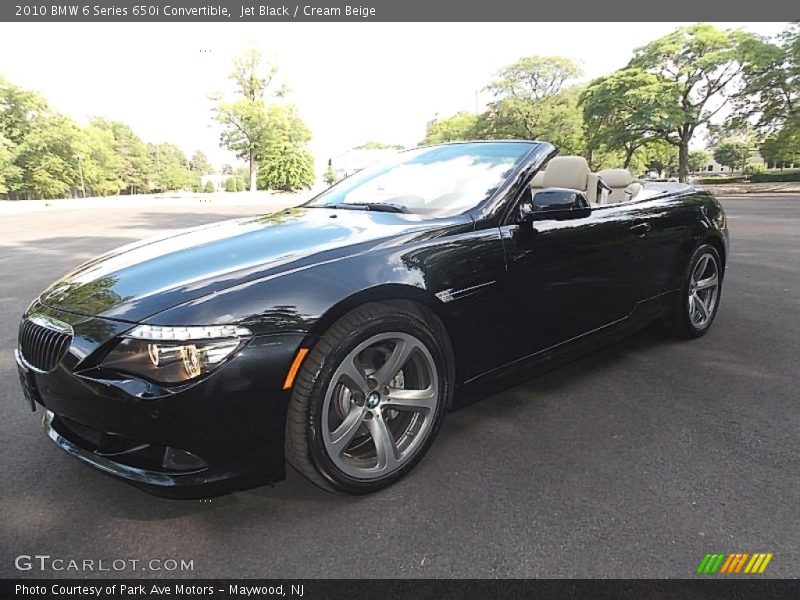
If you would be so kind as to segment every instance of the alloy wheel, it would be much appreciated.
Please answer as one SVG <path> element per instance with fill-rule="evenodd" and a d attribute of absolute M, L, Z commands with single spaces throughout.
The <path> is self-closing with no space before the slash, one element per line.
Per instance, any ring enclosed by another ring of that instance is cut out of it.
<path fill-rule="evenodd" d="M 322 409 L 322 437 L 327 454 L 336 466 L 350 477 L 369 480 L 384 477 L 398 470 L 417 452 L 431 430 L 439 401 L 439 381 L 434 359 L 424 344 L 412 335 L 400 332 L 385 332 L 371 337 L 352 350 L 337 368 L 326 391 Z"/>
<path fill-rule="evenodd" d="M 688 303 L 689 316 L 693 327 L 699 330 L 705 328 L 713 317 L 717 302 L 719 289 L 719 272 L 716 258 L 710 253 L 704 253 L 699 259 L 692 271 L 689 284 Z"/>

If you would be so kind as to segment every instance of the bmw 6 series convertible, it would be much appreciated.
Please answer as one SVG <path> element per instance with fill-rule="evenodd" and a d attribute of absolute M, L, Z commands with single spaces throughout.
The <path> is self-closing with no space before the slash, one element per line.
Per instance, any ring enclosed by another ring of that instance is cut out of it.
<path fill-rule="evenodd" d="M 718 309 L 728 247 L 726 216 L 710 193 L 677 183 L 639 183 L 622 168 L 592 173 L 583 157 L 558 157 L 552 144 L 532 141 L 494 141 L 446 144 L 409 150 L 341 181 L 301 206 L 266 216 L 225 221 L 122 247 L 85 263 L 43 292 L 23 314 L 16 355 L 23 391 L 32 408 L 42 406 L 45 433 L 67 453 L 107 473 L 162 495 L 193 497 L 213 495 L 284 479 L 287 462 L 312 482 L 330 491 L 353 494 L 372 492 L 398 481 L 418 464 L 432 444 L 446 412 L 659 321 L 673 334 L 692 339 L 707 333 Z"/>

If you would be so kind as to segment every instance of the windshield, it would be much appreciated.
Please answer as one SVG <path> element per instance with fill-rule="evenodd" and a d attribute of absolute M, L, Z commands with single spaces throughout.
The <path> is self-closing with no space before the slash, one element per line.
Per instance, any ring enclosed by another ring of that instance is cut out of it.
<path fill-rule="evenodd" d="M 439 216 L 453 216 L 475 206 L 491 195 L 532 148 L 529 142 L 490 142 L 486 143 L 456 144 L 416 149 L 398 154 L 390 160 L 367 168 L 340 182 L 311 201 L 307 207 L 330 207 L 416 213 Z"/>

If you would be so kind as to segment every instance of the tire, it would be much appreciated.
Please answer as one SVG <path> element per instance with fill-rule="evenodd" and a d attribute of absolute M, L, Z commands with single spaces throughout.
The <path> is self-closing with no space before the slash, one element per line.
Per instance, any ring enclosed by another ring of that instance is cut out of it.
<path fill-rule="evenodd" d="M 721 296 L 723 275 L 723 265 L 717 250 L 709 244 L 701 244 L 693 252 L 683 276 L 683 282 L 679 292 L 673 303 L 667 322 L 667 330 L 675 336 L 686 339 L 698 338 L 706 334 L 713 322 L 717 312 Z"/>
<path fill-rule="evenodd" d="M 430 447 L 441 425 L 452 385 L 451 351 L 448 337 L 437 317 L 422 307 L 409 302 L 365 304 L 344 315 L 325 332 L 308 354 L 296 378 L 287 416 L 286 454 L 288 462 L 311 482 L 329 491 L 354 495 L 371 493 L 393 484 L 414 468 Z"/>

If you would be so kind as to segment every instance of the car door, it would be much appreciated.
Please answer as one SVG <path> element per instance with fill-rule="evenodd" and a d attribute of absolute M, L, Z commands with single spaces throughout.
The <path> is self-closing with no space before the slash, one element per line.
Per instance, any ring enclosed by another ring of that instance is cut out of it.
<path fill-rule="evenodd" d="M 654 198 L 619 205 L 629 212 L 632 222 L 637 229 L 633 244 L 634 258 L 634 269 L 632 277 L 638 283 L 636 287 L 639 294 L 639 301 L 651 300 L 677 287 L 684 267 L 684 262 L 692 244 L 691 228 L 698 221 L 690 203 L 686 199 L 672 195 L 661 195 Z"/>
<path fill-rule="evenodd" d="M 527 224 L 520 222 L 518 208 L 511 210 L 508 222 L 500 226 L 507 266 L 508 339 L 512 356 L 519 358 L 536 354 L 625 318 L 633 310 L 638 294 L 632 275 L 634 260 L 632 240 L 635 235 L 631 213 L 616 205 L 593 206 L 587 216 L 566 220 L 538 220 Z"/>

